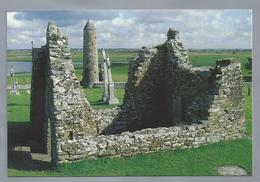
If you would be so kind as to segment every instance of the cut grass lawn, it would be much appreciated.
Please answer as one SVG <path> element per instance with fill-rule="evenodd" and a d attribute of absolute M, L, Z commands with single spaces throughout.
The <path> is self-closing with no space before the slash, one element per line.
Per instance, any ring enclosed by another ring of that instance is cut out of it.
<path fill-rule="evenodd" d="M 128 64 L 124 63 L 112 63 L 112 77 L 115 82 L 125 82 L 127 81 L 128 73 Z M 15 81 L 19 82 L 17 83 L 20 84 L 30 84 L 31 82 L 31 74 L 29 73 L 23 73 L 19 74 L 15 74 Z M 78 79 L 78 80 L 82 80 L 82 65 L 78 65 L 76 66 L 75 67 L 75 73 Z M 11 78 L 9 75 L 7 79 L 7 84 L 10 85 L 11 83 Z"/>
<path fill-rule="evenodd" d="M 114 158 L 110 159 L 106 158 L 94 160 L 84 160 L 60 165 L 54 169 L 39 170 L 35 169 L 30 170 L 8 169 L 9 176 L 199 176 L 206 176 L 217 175 L 217 167 L 224 165 L 239 165 L 248 171 L 249 175 L 252 175 L 252 145 L 250 140 L 246 139 L 238 139 L 240 140 L 225 141 L 196 148 L 171 151 L 163 151 L 147 154 L 140 154 L 126 158 Z"/>
<path fill-rule="evenodd" d="M 247 129 L 246 131 L 247 137 L 238 140 L 224 141 L 197 148 L 169 151 L 159 151 L 154 153 L 144 154 L 140 154 L 126 158 L 105 158 L 94 160 L 85 160 L 62 164 L 52 170 L 52 168 L 38 169 L 37 168 L 25 170 L 20 168 L 8 167 L 8 176 L 165 176 L 204 176 L 217 175 L 217 167 L 224 165 L 238 165 L 247 170 L 249 175 L 252 175 L 252 101 L 252 96 L 247 96 L 247 88 L 244 89 L 245 99 L 246 123 Z M 21 91 L 21 96 L 8 96 L 8 119 L 9 125 L 17 123 L 24 123 L 24 121 L 29 121 L 29 95 L 27 95 L 25 91 Z M 85 89 L 85 94 L 92 106 L 97 109 L 111 107 L 106 104 L 102 104 L 99 100 L 103 94 L 99 87 L 94 89 Z M 123 89 L 118 89 L 117 94 L 121 104 L 124 92 Z"/>
<path fill-rule="evenodd" d="M 88 89 L 84 89 L 85 95 L 87 99 L 93 108 L 96 109 L 112 108 L 114 106 L 108 105 L 110 104 L 104 103 L 101 99 L 103 94 L 103 90 L 99 88 L 90 88 Z M 121 89 L 116 89 L 116 95 L 119 100 L 119 105 L 122 104 L 124 95 L 124 89 L 120 88 Z"/>

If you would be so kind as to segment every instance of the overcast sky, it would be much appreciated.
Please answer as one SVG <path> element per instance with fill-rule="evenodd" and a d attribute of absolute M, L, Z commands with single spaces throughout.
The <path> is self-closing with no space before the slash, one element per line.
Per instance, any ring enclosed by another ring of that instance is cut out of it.
<path fill-rule="evenodd" d="M 88 10 L 84 11 L 20 11 L 7 13 L 7 44 L 8 49 L 22 49 L 31 48 L 31 41 L 34 41 L 35 48 L 45 44 L 45 34 L 48 21 L 54 21 L 63 31 L 69 35 L 69 43 L 71 48 L 83 48 L 83 29 L 89 17 L 95 23 L 97 31 L 97 42 L 98 48 L 139 48 L 143 46 L 150 47 L 162 43 L 166 40 L 166 34 L 170 26 L 180 31 L 180 35 L 183 41 L 185 48 L 193 48 L 197 49 L 204 48 L 251 48 L 252 15 L 251 10 Z"/>

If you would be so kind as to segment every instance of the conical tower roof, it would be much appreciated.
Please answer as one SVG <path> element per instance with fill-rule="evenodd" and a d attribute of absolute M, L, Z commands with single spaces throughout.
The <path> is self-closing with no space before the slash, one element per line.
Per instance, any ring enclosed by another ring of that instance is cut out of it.
<path fill-rule="evenodd" d="M 96 29 L 94 24 L 89 18 L 88 21 L 84 28 L 84 30 L 89 29 L 87 30 L 92 29 Z"/>

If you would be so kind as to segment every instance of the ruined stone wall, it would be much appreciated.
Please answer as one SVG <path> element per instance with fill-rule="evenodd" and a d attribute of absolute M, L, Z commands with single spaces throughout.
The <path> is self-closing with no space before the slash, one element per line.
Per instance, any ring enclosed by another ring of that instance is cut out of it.
<path fill-rule="evenodd" d="M 101 119 L 99 125 L 99 131 L 106 131 L 95 137 L 88 137 L 76 141 L 72 144 L 67 143 L 62 153 L 63 161 L 70 161 L 78 159 L 96 158 L 103 157 L 121 157 L 133 155 L 139 153 L 154 152 L 154 151 L 195 147 L 224 140 L 240 138 L 245 136 L 245 122 L 243 106 L 242 85 L 242 74 L 239 62 L 227 59 L 218 61 L 214 69 L 192 67 L 188 59 L 187 54 L 178 39 L 173 38 L 168 40 L 166 43 L 152 50 L 142 49 L 137 57 L 131 60 L 129 70 L 129 77 L 126 87 L 126 92 L 123 106 L 118 110 L 102 112 L 102 115 L 107 117 L 104 122 Z M 161 106 L 157 99 L 166 105 L 163 111 L 159 108 L 157 112 L 162 112 L 166 117 L 160 117 L 156 118 L 156 109 Z M 183 112 L 180 121 L 176 120 L 178 112 Z M 180 103 L 173 103 L 180 98 Z M 115 116 L 116 121 L 110 120 Z M 166 123 L 164 119 L 169 119 Z M 177 109 L 173 107 L 182 107 Z M 65 155 L 69 153 L 74 155 Z"/>
<path fill-rule="evenodd" d="M 131 131 L 149 127 L 172 126 L 181 123 L 191 123 L 186 107 L 191 104 L 195 97 L 203 97 L 208 95 L 209 89 L 210 91 L 209 80 L 212 73 L 208 70 L 204 71 L 200 68 L 193 68 L 188 58 L 187 53 L 180 40 L 179 33 L 175 30 L 170 29 L 168 33 L 168 40 L 164 43 L 151 50 L 145 48 L 140 51 L 138 56 L 130 61 L 128 80 L 125 89 L 125 93 L 124 102 L 122 108 L 121 117 L 127 121 L 128 129 Z M 202 100 L 201 98 L 197 100 Z"/>
<path fill-rule="evenodd" d="M 211 123 L 211 128 L 213 128 L 215 137 L 220 137 L 227 138 L 231 137 L 237 133 L 244 135 L 246 127 L 245 124 L 244 101 L 243 94 L 243 80 L 241 67 L 241 63 L 236 60 L 225 59 L 217 61 L 216 66 L 214 70 L 214 85 L 212 102 L 208 109 L 209 115 L 208 119 Z"/>
<path fill-rule="evenodd" d="M 203 121 L 203 123 L 201 124 L 183 125 L 170 127 L 148 128 L 133 132 L 124 132 L 120 134 L 114 135 L 99 135 L 95 137 L 88 137 L 72 142 L 67 142 L 62 145 L 63 150 L 59 152 L 61 162 L 65 162 L 82 159 L 93 159 L 103 157 L 124 157 L 133 155 L 139 153 L 145 153 L 166 150 L 173 150 L 178 149 L 191 148 L 224 140 L 231 139 L 235 139 L 243 137 L 243 133 L 235 128 L 229 128 L 229 134 L 225 133 L 225 136 L 220 132 L 218 127 L 212 127 L 209 121 Z M 227 127 L 230 125 L 223 123 L 223 128 Z"/>
<path fill-rule="evenodd" d="M 34 48 L 32 51 L 32 77 L 31 82 L 30 115 L 30 120 L 32 129 L 32 133 L 31 133 L 33 137 L 32 140 L 31 151 L 37 153 L 37 152 L 46 153 L 47 151 L 47 135 L 46 106 L 46 95 L 45 91 L 46 85 L 46 68 L 47 62 L 46 49 L 44 46 L 41 48 Z"/>
<path fill-rule="evenodd" d="M 56 163 L 88 158 L 129 156 L 133 154 L 163 150 L 194 147 L 223 140 L 243 137 L 245 133 L 245 125 L 242 90 L 242 74 L 239 62 L 232 60 L 219 60 L 214 69 L 209 69 L 192 67 L 188 59 L 187 53 L 180 40 L 178 32 L 174 29 L 170 29 L 168 33 L 168 40 L 160 46 L 150 50 L 143 48 L 137 56 L 130 61 L 128 80 L 125 90 L 123 107 L 97 111 L 93 110 L 85 98 L 82 89 L 75 75 L 68 43 L 68 38 L 53 23 L 49 23 L 47 30 L 47 36 L 46 55 L 47 59 L 46 78 L 46 117 L 51 124 L 52 150 L 52 162 Z"/>
<path fill-rule="evenodd" d="M 57 152 L 62 151 L 61 147 L 62 143 L 80 139 L 85 136 L 97 134 L 96 123 L 94 119 L 95 114 L 94 112 L 85 98 L 83 91 L 76 77 L 74 68 L 72 63 L 70 50 L 68 46 L 68 37 L 63 33 L 53 23 L 49 23 L 47 30 L 47 44 L 49 63 L 48 61 L 47 76 L 47 90 L 46 88 L 48 104 L 48 116 L 50 120 L 52 132 L 52 158 L 55 162 L 60 160 Z"/>
<path fill-rule="evenodd" d="M 206 120 L 208 116 L 208 112 L 207 110 L 209 106 L 211 101 L 209 95 L 212 95 L 213 83 L 213 71 L 208 68 L 198 67 L 193 67 L 188 58 L 187 52 L 184 48 L 179 36 L 179 32 L 174 29 L 169 29 L 168 36 L 168 40 L 164 44 L 167 48 L 168 69 L 166 74 L 168 74 L 168 90 L 171 95 L 169 98 L 169 102 L 168 105 L 171 111 L 172 118 L 174 125 L 182 123 L 190 123 L 199 122 L 199 120 Z"/>
<path fill-rule="evenodd" d="M 201 67 L 193 67 L 189 60 L 186 52 L 180 39 L 179 32 L 174 29 L 169 29 L 168 34 L 168 38 L 166 42 L 151 50 L 144 49 L 140 50 L 139 55 L 130 61 L 128 81 L 125 88 L 125 95 L 121 115 L 121 120 L 126 120 L 128 130 L 132 131 L 149 127 L 174 126 L 174 125 L 198 123 L 202 120 L 208 120 L 211 113 L 209 109 L 214 103 L 214 99 L 220 88 L 216 86 L 219 67 L 212 69 Z M 222 67 L 233 67 L 228 71 L 229 77 L 237 79 L 239 83 L 236 81 L 231 82 L 225 76 L 220 85 L 224 85 L 228 82 L 233 88 L 229 90 L 236 89 L 232 95 L 242 95 L 242 74 L 235 69 L 232 65 L 237 63 L 230 62 Z M 234 109 L 239 110 L 241 119 L 242 112 L 239 106 L 234 105 Z M 237 101 L 242 103 L 242 97 L 239 97 Z M 222 64 L 223 60 L 216 65 Z M 222 113 L 224 116 L 228 113 Z"/>
<path fill-rule="evenodd" d="M 165 72 L 167 64 L 166 53 L 165 49 L 156 49 L 148 50 L 144 48 L 140 51 L 138 56 L 130 61 L 128 82 L 126 84 L 124 102 L 123 107 L 123 113 L 121 113 L 127 121 L 128 130 L 133 131 L 139 129 L 150 127 L 168 126 L 170 125 L 167 113 L 167 105 L 166 105 L 168 93 L 167 92 L 167 76 Z"/>

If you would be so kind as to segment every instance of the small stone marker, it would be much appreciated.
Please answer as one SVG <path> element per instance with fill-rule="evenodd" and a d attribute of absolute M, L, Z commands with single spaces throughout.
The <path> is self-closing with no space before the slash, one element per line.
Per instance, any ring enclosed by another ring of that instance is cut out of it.
<path fill-rule="evenodd" d="M 28 90 L 27 88 L 27 94 L 30 94 L 31 93 L 29 88 Z M 26 81 L 27 85 L 29 84 L 28 79 L 28 77 Z"/>
<path fill-rule="evenodd" d="M 218 167 L 218 172 L 220 175 L 227 176 L 245 176 L 247 175 L 247 171 L 242 168 L 238 166 L 234 165 L 235 166 L 222 166 Z"/>
<path fill-rule="evenodd" d="M 10 95 L 20 95 L 19 91 L 18 90 L 18 82 L 16 81 L 15 83 L 14 70 L 13 65 L 11 65 L 10 76 L 11 74 L 11 86 Z"/>

